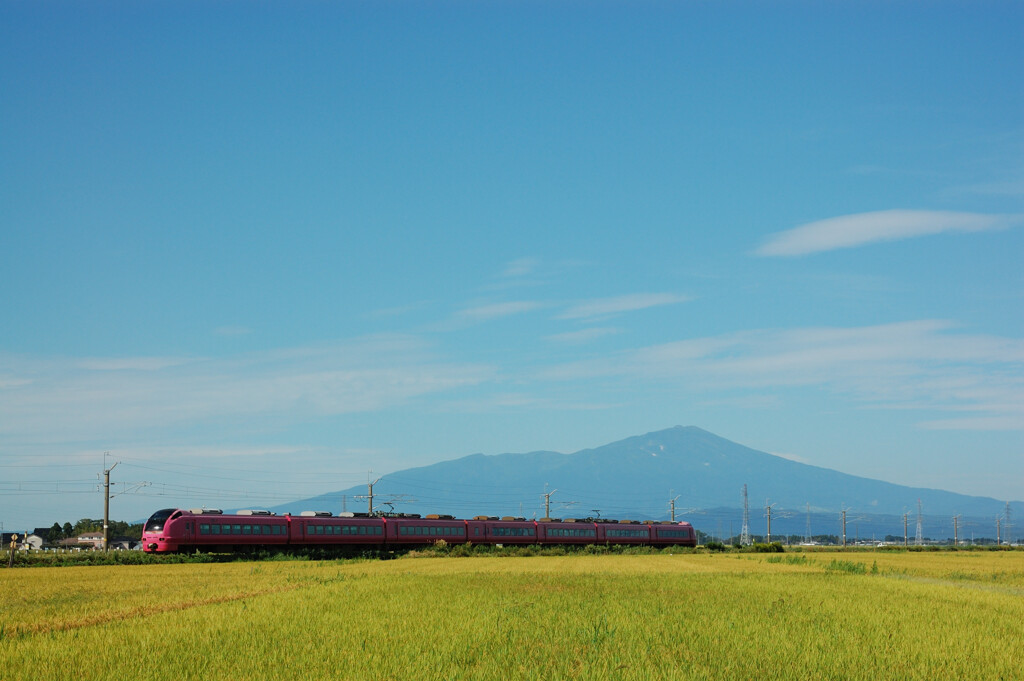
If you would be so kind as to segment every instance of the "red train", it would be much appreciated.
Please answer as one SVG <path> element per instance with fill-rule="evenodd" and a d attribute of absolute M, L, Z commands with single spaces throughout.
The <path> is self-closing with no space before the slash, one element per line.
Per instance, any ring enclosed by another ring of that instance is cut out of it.
<path fill-rule="evenodd" d="M 297 516 L 252 510 L 226 514 L 218 510 L 198 509 L 163 509 L 153 514 L 145 523 L 142 538 L 144 552 L 160 553 L 203 550 L 212 551 L 234 551 L 254 548 L 271 549 L 277 547 L 304 548 L 349 547 L 405 549 L 431 545 L 443 539 L 447 544 L 558 545 L 606 544 L 613 545 L 696 546 L 696 534 L 690 523 L 617 521 L 586 519 L 555 519 L 527 520 L 523 518 L 478 516 L 471 520 L 437 515 L 370 516 L 366 514 L 343 514 L 336 516 L 326 512 L 304 512 Z"/>

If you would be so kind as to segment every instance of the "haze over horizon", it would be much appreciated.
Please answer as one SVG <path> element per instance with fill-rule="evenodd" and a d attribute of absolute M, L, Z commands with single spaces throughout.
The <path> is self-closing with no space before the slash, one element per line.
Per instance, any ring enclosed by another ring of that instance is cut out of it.
<path fill-rule="evenodd" d="M 97 474 L 116 463 L 111 517 L 132 520 L 166 506 L 268 506 L 349 487 L 389 472 L 481 452 L 577 451 L 679 424 L 692 424 L 745 446 L 851 475 L 1013 501 L 1024 499 L 1024 40 L 1024 6 L 1012 2 L 818 3 L 362 3 L 289 4 L 0 2 L 0 401 L 0 520 L 7 531 L 103 514 Z"/>

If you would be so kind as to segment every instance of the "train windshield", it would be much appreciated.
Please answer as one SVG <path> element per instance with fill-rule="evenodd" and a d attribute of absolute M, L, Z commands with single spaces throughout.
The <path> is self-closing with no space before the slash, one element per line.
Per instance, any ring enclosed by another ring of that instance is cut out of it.
<path fill-rule="evenodd" d="M 148 519 L 144 527 L 144 532 L 157 532 L 161 531 L 170 515 L 174 513 L 176 509 L 163 509 L 156 512 Z"/>

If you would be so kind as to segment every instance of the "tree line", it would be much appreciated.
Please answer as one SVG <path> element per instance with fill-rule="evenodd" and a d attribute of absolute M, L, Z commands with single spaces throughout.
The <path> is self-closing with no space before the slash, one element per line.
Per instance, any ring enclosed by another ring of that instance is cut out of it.
<path fill-rule="evenodd" d="M 49 530 L 45 539 L 51 543 L 56 543 L 62 540 L 80 536 L 84 534 L 103 531 L 103 519 L 82 518 L 72 525 L 69 521 L 64 523 L 55 522 Z M 110 520 L 108 524 L 108 535 L 111 539 L 124 537 L 137 540 L 141 539 L 143 524 L 139 523 L 133 524 L 123 521 Z"/>

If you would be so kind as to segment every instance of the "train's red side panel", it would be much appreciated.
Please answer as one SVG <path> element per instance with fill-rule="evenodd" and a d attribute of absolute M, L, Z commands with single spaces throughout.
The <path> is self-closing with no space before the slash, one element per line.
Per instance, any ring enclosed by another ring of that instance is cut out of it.
<path fill-rule="evenodd" d="M 648 523 L 583 520 L 570 521 L 550 520 L 533 521 L 520 518 L 477 518 L 473 520 L 454 519 L 449 516 L 421 518 L 345 517 L 322 513 L 278 516 L 265 511 L 240 511 L 234 515 L 203 509 L 163 509 L 153 514 L 144 526 L 142 541 L 145 552 L 162 553 L 199 550 L 218 551 L 283 547 L 410 547 L 430 545 L 442 540 L 449 544 L 561 545 L 612 544 L 666 546 L 696 546 L 696 534 L 690 523 Z"/>

